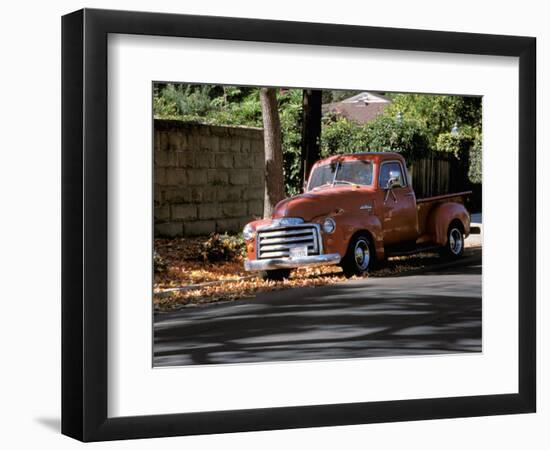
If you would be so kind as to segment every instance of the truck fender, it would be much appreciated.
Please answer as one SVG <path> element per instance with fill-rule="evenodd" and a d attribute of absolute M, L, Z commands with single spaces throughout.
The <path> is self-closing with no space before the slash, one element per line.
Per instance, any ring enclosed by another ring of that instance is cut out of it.
<path fill-rule="evenodd" d="M 435 243 L 442 246 L 446 245 L 447 241 L 447 234 L 448 228 L 452 221 L 457 220 L 461 223 L 466 237 L 468 236 L 470 231 L 470 217 L 467 210 L 463 204 L 455 202 L 446 202 L 434 207 L 428 218 L 428 229 L 434 238 Z"/>
<path fill-rule="evenodd" d="M 362 216 L 359 221 L 356 217 L 350 215 L 347 217 L 343 216 L 339 217 L 339 225 L 343 231 L 343 239 L 345 243 L 345 248 L 346 250 L 352 237 L 357 233 L 363 231 L 367 232 L 372 236 L 376 259 L 381 260 L 385 259 L 384 244 L 384 238 L 382 229 L 382 225 L 378 217 L 374 215 Z"/>

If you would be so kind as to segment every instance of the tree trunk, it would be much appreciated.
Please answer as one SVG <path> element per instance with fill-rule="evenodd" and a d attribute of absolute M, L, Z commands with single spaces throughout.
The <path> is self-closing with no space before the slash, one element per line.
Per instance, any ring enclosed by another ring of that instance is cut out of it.
<path fill-rule="evenodd" d="M 281 129 L 275 88 L 260 88 L 260 94 L 264 131 L 265 167 L 265 185 L 264 208 L 264 218 L 271 218 L 275 205 L 284 198 L 283 162 Z"/>
<path fill-rule="evenodd" d="M 312 167 L 320 158 L 321 119 L 322 115 L 322 90 L 303 90 L 303 106 L 301 164 L 302 185 L 308 178 Z"/>

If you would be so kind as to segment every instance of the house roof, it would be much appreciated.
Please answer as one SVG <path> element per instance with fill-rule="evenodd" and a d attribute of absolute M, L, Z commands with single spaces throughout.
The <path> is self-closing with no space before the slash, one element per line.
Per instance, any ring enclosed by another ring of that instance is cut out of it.
<path fill-rule="evenodd" d="M 370 122 L 383 112 L 386 107 L 391 103 L 391 100 L 381 94 L 369 92 L 361 92 L 361 93 L 341 101 L 323 105 L 322 109 L 323 114 L 330 113 L 338 115 L 360 124 L 364 124 Z"/>

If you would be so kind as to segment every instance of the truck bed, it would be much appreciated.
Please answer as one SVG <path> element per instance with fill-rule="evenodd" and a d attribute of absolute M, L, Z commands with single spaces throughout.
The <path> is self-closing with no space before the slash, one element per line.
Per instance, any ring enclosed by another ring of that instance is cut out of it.
<path fill-rule="evenodd" d="M 438 202 L 443 200 L 447 201 L 451 201 L 451 199 L 457 198 L 456 202 L 464 203 L 463 199 L 472 194 L 472 191 L 465 191 L 463 192 L 455 193 L 439 195 L 438 196 L 428 197 L 416 200 L 418 206 L 423 203 Z"/>
<path fill-rule="evenodd" d="M 467 197 L 472 194 L 472 191 L 463 191 L 465 192 L 454 193 L 441 195 L 419 199 L 416 200 L 417 206 L 417 212 L 419 232 L 420 237 L 418 241 L 420 243 L 428 239 L 432 236 L 426 228 L 426 222 L 433 208 L 442 203 L 453 202 L 464 204 Z"/>

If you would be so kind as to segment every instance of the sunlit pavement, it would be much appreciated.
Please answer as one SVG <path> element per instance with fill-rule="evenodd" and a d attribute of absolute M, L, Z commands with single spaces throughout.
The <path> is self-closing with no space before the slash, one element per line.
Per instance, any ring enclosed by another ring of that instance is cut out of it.
<path fill-rule="evenodd" d="M 387 278 L 367 278 L 314 288 L 301 288 L 263 293 L 251 300 L 184 308 L 180 311 L 155 314 L 154 366 L 163 366 L 254 362 L 437 354 L 481 351 L 481 253 L 478 259 L 467 258 L 465 264 L 430 272 Z"/>
<path fill-rule="evenodd" d="M 466 238 L 465 243 L 465 248 L 477 247 L 481 247 L 483 240 L 483 232 L 482 213 L 476 213 L 471 215 L 471 227 L 472 231 L 476 231 L 475 233 L 471 234 Z"/>

